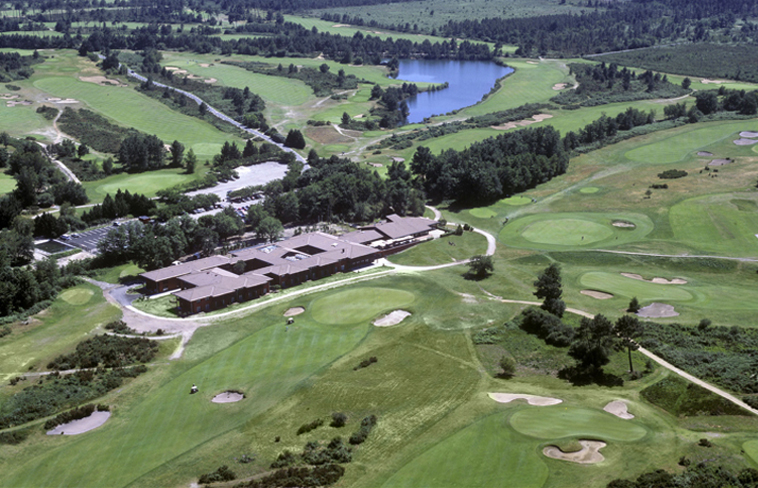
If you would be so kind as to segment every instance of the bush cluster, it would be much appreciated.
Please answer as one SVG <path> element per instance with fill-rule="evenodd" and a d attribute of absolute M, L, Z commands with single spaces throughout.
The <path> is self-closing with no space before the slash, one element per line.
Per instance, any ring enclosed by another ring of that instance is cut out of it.
<path fill-rule="evenodd" d="M 557 347 L 568 347 L 571 343 L 575 333 L 573 328 L 565 324 L 556 316 L 541 309 L 533 308 L 528 308 L 520 315 L 520 328 L 526 332 L 535 335 L 543 340 L 548 344 Z"/>
<path fill-rule="evenodd" d="M 208 484 L 216 482 L 229 481 L 236 479 L 236 475 L 227 465 L 223 465 L 215 471 L 211 473 L 204 474 L 199 477 L 199 484 Z"/>
<path fill-rule="evenodd" d="M 686 177 L 688 173 L 684 170 L 670 169 L 658 174 L 657 176 L 662 179 L 676 179 Z"/>
<path fill-rule="evenodd" d="M 58 356 L 46 366 L 54 370 L 65 370 L 77 368 L 93 368 L 101 365 L 108 368 L 122 367 L 137 362 L 145 363 L 153 359 L 159 348 L 157 342 L 144 338 L 131 338 L 109 335 L 99 335 L 78 344 L 75 351 L 71 354 Z"/>
<path fill-rule="evenodd" d="M 349 443 L 353 445 L 358 445 L 363 443 L 368 437 L 370 433 L 375 426 L 377 422 L 377 418 L 374 414 L 366 417 L 362 420 L 360 429 L 351 435 L 349 439 Z"/>
<path fill-rule="evenodd" d="M 641 394 L 646 400 L 676 416 L 719 415 L 742 415 L 747 413 L 732 403 L 697 385 L 688 382 L 678 377 L 670 376 L 642 390 Z"/>
<path fill-rule="evenodd" d="M 346 414 L 340 412 L 332 413 L 332 421 L 330 426 L 337 428 L 343 427 L 346 423 L 348 418 Z"/>
<path fill-rule="evenodd" d="M 302 467 L 281 469 L 265 477 L 236 485 L 235 488 L 280 488 L 297 486 L 298 487 L 308 487 L 327 486 L 336 483 L 344 474 L 345 470 L 342 466 L 335 464 L 325 464 L 327 465 L 312 467 Z"/>
<path fill-rule="evenodd" d="M 303 463 L 311 465 L 321 465 L 335 463 L 348 463 L 352 461 L 352 448 L 344 443 L 341 437 L 336 437 L 328 443 L 326 447 L 322 447 L 318 441 L 307 442 L 301 455 Z"/>
<path fill-rule="evenodd" d="M 16 431 L 4 432 L 0 433 L 0 444 L 16 445 L 22 442 L 27 438 L 31 431 L 31 429 L 21 429 Z"/>
<path fill-rule="evenodd" d="M 324 424 L 324 420 L 320 418 L 308 423 L 300 426 L 297 431 L 297 435 L 304 434 L 316 429 Z"/>
<path fill-rule="evenodd" d="M 127 326 L 125 322 L 121 320 L 116 320 L 118 321 L 113 321 L 105 325 L 104 328 L 118 334 L 136 334 L 137 332 L 133 329 Z"/>
<path fill-rule="evenodd" d="M 357 370 L 363 368 L 365 368 L 377 362 L 378 360 L 376 356 L 375 356 L 370 357 L 370 358 L 362 360 L 358 365 L 353 368 L 353 370 Z"/>

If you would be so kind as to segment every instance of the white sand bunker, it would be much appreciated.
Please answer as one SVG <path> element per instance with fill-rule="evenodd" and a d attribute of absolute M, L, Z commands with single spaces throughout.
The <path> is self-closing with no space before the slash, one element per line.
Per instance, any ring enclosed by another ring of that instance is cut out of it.
<path fill-rule="evenodd" d="M 388 314 L 375 320 L 372 324 L 379 327 L 384 327 L 396 325 L 403 321 L 408 316 L 412 315 L 410 312 L 402 310 L 395 310 Z"/>
<path fill-rule="evenodd" d="M 32 104 L 32 102 L 28 100 L 24 100 L 22 101 L 7 101 L 6 103 L 7 107 L 13 107 L 17 105 L 22 105 L 27 106 Z"/>
<path fill-rule="evenodd" d="M 238 402 L 245 398 L 244 394 L 238 392 L 228 391 L 219 394 L 213 397 L 212 402 L 215 403 L 231 403 Z"/>
<path fill-rule="evenodd" d="M 603 300 L 613 298 L 614 295 L 612 294 L 595 290 L 581 290 L 580 293 L 591 297 L 596 299 Z"/>
<path fill-rule="evenodd" d="M 568 83 L 557 83 L 551 88 L 554 90 L 561 90 L 566 88 L 567 84 Z"/>
<path fill-rule="evenodd" d="M 288 310 L 284 312 L 284 316 L 287 317 L 296 316 L 301 314 L 305 312 L 305 308 L 303 307 L 293 307 L 288 309 Z"/>
<path fill-rule="evenodd" d="M 0 96 L 0 99 L 7 100 L 11 100 L 16 99 L 20 97 L 20 95 L 16 94 L 9 94 L 7 93 L 2 96 Z"/>
<path fill-rule="evenodd" d="M 111 413 L 107 411 L 95 411 L 90 416 L 64 424 L 59 425 L 52 430 L 48 431 L 46 435 L 76 435 L 84 433 L 102 426 L 108 419 L 110 417 Z"/>
<path fill-rule="evenodd" d="M 733 163 L 734 161 L 730 159 L 715 159 L 708 163 L 709 168 L 711 166 L 722 166 Z"/>
<path fill-rule="evenodd" d="M 660 277 L 656 277 L 650 280 L 645 280 L 641 275 L 632 273 L 621 273 L 622 276 L 629 278 L 648 282 L 658 284 L 669 284 L 680 285 L 688 283 L 685 279 L 676 278 L 670 280 Z"/>
<path fill-rule="evenodd" d="M 532 119 L 526 119 L 518 121 L 511 122 L 498 126 L 492 126 L 493 129 L 500 130 L 507 130 L 519 127 L 527 126 L 553 117 L 553 115 L 542 113 L 544 114 L 537 114 L 532 117 Z"/>
<path fill-rule="evenodd" d="M 213 78 L 209 78 L 203 81 L 207 84 L 217 83 L 217 79 Z"/>
<path fill-rule="evenodd" d="M 508 403 L 514 400 L 523 399 L 527 401 L 529 405 L 538 406 L 547 406 L 556 405 L 562 403 L 561 399 L 524 394 L 498 393 L 488 393 L 489 397 L 499 403 Z"/>
<path fill-rule="evenodd" d="M 703 157 L 713 156 L 713 153 L 705 151 L 701 151 L 696 154 L 699 156 L 705 156 Z"/>
<path fill-rule="evenodd" d="M 741 146 L 745 146 L 754 144 L 758 143 L 758 139 L 755 139 L 742 138 L 735 140 L 732 142 L 736 145 Z"/>
<path fill-rule="evenodd" d="M 65 99 L 55 98 L 48 98 L 47 101 L 50 102 L 60 104 L 64 104 L 79 103 L 78 100 L 73 99 L 69 98 Z"/>
<path fill-rule="evenodd" d="M 620 418 L 628 420 L 634 418 L 634 415 L 628 413 L 627 404 L 623 401 L 619 400 L 615 400 L 607 404 L 604 408 L 605 411 L 610 413 Z"/>
<path fill-rule="evenodd" d="M 595 464 L 603 461 L 604 457 L 600 454 L 599 450 L 607 445 L 604 441 L 579 440 L 582 449 L 578 451 L 569 453 L 565 453 L 556 446 L 548 446 L 543 449 L 543 454 L 548 457 L 555 459 L 567 461 L 582 464 Z"/>
<path fill-rule="evenodd" d="M 636 314 L 641 317 L 652 318 L 659 318 L 674 317 L 679 316 L 679 313 L 675 311 L 674 306 L 666 304 L 656 302 L 640 309 Z"/>
<path fill-rule="evenodd" d="M 206 68 L 210 67 L 210 63 L 200 63 L 199 66 L 205 68 Z"/>
<path fill-rule="evenodd" d="M 526 61 L 527 64 L 531 64 L 536 65 L 540 63 L 533 61 L 532 61 Z"/>
<path fill-rule="evenodd" d="M 123 84 L 118 80 L 113 79 L 109 79 L 104 76 L 91 76 L 89 77 L 79 77 L 80 80 L 85 82 L 94 83 L 103 86 L 128 86 Z"/>
<path fill-rule="evenodd" d="M 718 84 L 729 83 L 729 81 L 725 80 L 713 80 L 704 78 L 701 81 L 702 84 Z"/>
<path fill-rule="evenodd" d="M 745 138 L 758 138 L 758 132 L 746 131 L 740 132 L 740 137 Z"/>
<path fill-rule="evenodd" d="M 636 226 L 635 224 L 630 222 L 624 221 L 620 221 L 616 220 L 618 221 L 613 221 L 612 224 L 614 227 L 625 228 L 635 228 Z"/>

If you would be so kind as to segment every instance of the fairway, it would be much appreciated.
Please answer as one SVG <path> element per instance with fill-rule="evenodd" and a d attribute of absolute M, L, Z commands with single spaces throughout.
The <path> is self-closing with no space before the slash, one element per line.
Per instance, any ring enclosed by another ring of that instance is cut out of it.
<path fill-rule="evenodd" d="M 67 290 L 60 294 L 60 298 L 70 304 L 75 305 L 83 305 L 89 302 L 93 295 L 93 291 L 91 289 L 83 287 L 76 287 Z"/>
<path fill-rule="evenodd" d="M 522 232 L 522 236 L 529 241 L 537 243 L 550 244 L 573 245 L 577 246 L 584 245 L 606 239 L 614 233 L 609 227 L 590 221 L 574 219 L 562 219 L 560 220 L 544 220 L 536 222 L 528 227 Z"/>
<path fill-rule="evenodd" d="M 632 421 L 620 419 L 606 412 L 590 409 L 577 407 L 555 406 L 553 407 L 526 408 L 517 412 L 511 417 L 510 422 L 514 429 L 520 433 L 540 439 L 550 440 L 571 437 L 586 439 L 598 439 L 610 441 L 637 441 L 646 435 L 646 429 Z"/>
<path fill-rule="evenodd" d="M 305 307 L 310 310 L 314 319 L 324 324 L 335 325 L 352 324 L 370 320 L 382 312 L 393 309 L 407 306 L 414 302 L 415 298 L 414 294 L 408 291 L 383 288 L 365 287 L 338 292 L 315 300 L 310 307 Z"/>
<path fill-rule="evenodd" d="M 488 208 L 475 208 L 468 211 L 473 216 L 477 218 L 491 218 L 497 215 L 494 211 Z"/>
<path fill-rule="evenodd" d="M 56 97 L 73 98 L 82 102 L 92 109 L 108 117 L 126 127 L 132 127 L 148 134 L 154 134 L 167 143 L 177 140 L 183 143 L 188 149 L 192 148 L 201 161 L 217 154 L 225 141 L 234 141 L 240 146 L 243 142 L 240 138 L 220 131 L 208 123 L 193 117 L 182 115 L 163 104 L 141 94 L 132 88 L 105 86 L 80 81 L 76 78 L 64 76 L 38 78 L 34 83 L 35 87 Z M 195 147 L 199 141 L 205 144 Z"/>
<path fill-rule="evenodd" d="M 625 277 L 617 273 L 593 271 L 583 274 L 579 280 L 582 286 L 592 289 L 607 292 L 629 298 L 636 297 L 642 302 L 661 300 L 670 301 L 689 301 L 695 298 L 686 285 L 674 285 L 658 284 Z"/>
<path fill-rule="evenodd" d="M 93 203 L 101 202 L 107 194 L 114 195 L 118 189 L 128 190 L 132 193 L 140 193 L 152 198 L 160 190 L 193 180 L 197 176 L 185 174 L 184 169 L 171 168 L 134 174 L 124 173 L 110 176 L 106 178 L 90 182 L 84 182 L 83 185 L 87 191 Z"/>
<path fill-rule="evenodd" d="M 482 487 L 507 486 L 511 488 L 540 488 L 545 482 L 548 475 L 547 467 L 535 448 L 534 443 L 513 432 L 503 414 L 495 414 L 485 418 L 451 436 L 411 461 L 396 473 L 384 484 L 382 488 L 421 487 Z"/>
<path fill-rule="evenodd" d="M 743 446 L 744 451 L 750 456 L 755 463 L 758 463 L 758 440 L 753 440 L 744 443 Z"/>
<path fill-rule="evenodd" d="M 500 200 L 500 202 L 508 205 L 515 206 L 521 206 L 526 205 L 532 202 L 531 198 L 524 196 L 515 196 Z"/>
<path fill-rule="evenodd" d="M 480 234 L 472 232 L 464 232 L 461 236 L 451 235 L 418 244 L 406 250 L 387 257 L 392 263 L 411 266 L 426 266 L 443 264 L 468 259 L 475 255 L 482 255 L 487 249 L 486 238 Z"/>
<path fill-rule="evenodd" d="M 580 193 L 587 194 L 593 194 L 598 192 L 599 190 L 599 188 L 595 187 L 584 187 L 580 189 Z"/>

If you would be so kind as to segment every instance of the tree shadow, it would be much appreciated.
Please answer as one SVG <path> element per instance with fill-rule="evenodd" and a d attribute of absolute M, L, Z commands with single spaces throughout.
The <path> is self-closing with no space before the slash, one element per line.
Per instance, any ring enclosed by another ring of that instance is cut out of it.
<path fill-rule="evenodd" d="M 600 386 L 612 387 L 619 386 L 624 386 L 624 379 L 614 374 L 604 372 L 601 368 L 589 368 L 585 369 L 574 366 L 570 366 L 562 369 L 558 372 L 558 377 L 569 382 L 574 386 L 586 386 L 594 384 Z"/>

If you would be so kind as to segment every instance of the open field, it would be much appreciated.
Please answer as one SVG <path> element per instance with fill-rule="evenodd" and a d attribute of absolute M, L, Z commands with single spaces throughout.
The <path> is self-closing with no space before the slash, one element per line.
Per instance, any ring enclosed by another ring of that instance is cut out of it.
<path fill-rule="evenodd" d="M 92 203 L 101 202 L 107 194 L 114 195 L 118 189 L 128 190 L 132 193 L 142 193 L 149 197 L 154 197 L 157 191 L 198 178 L 198 172 L 194 174 L 188 174 L 181 168 L 167 168 L 159 170 L 133 174 L 127 173 L 116 174 L 96 181 L 84 182 L 83 184 L 89 195 Z"/>
<path fill-rule="evenodd" d="M 473 232 L 465 232 L 462 236 L 451 235 L 418 245 L 389 257 L 390 262 L 403 265 L 424 266 L 443 264 L 467 259 L 478 254 L 484 254 L 487 248 L 487 243 L 485 237 Z"/>

